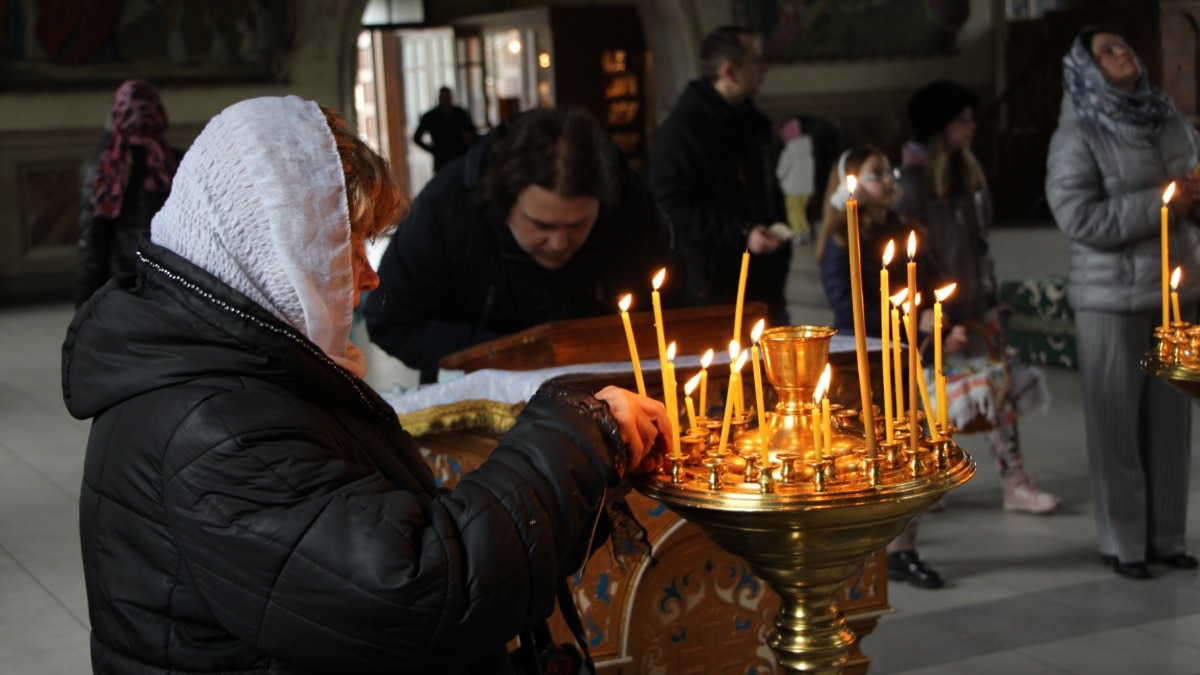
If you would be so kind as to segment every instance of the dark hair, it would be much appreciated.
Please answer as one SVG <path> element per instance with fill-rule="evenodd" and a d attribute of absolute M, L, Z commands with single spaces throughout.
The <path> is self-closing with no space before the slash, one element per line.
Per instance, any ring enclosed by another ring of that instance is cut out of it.
<path fill-rule="evenodd" d="M 700 72 L 703 77 L 710 82 L 717 80 L 721 66 L 726 62 L 740 63 L 746 52 L 745 47 L 739 36 L 743 35 L 753 36 L 752 32 L 745 27 L 734 25 L 725 25 L 714 30 L 706 36 L 702 42 L 700 52 Z"/>
<path fill-rule="evenodd" d="M 531 185 L 538 185 L 566 198 L 589 196 L 596 198 L 604 209 L 614 207 L 619 199 L 624 176 L 615 145 L 592 115 L 579 106 L 566 106 L 561 108 L 538 108 L 511 118 L 500 131 L 489 152 L 489 168 L 485 181 L 485 194 L 504 214 L 508 213 L 522 191 Z"/>
<path fill-rule="evenodd" d="M 1087 50 L 1090 56 L 1093 52 L 1093 43 L 1096 36 L 1100 34 L 1111 34 L 1124 39 L 1121 33 L 1108 26 L 1094 25 L 1090 25 L 1083 28 L 1079 33 L 1079 37 L 1083 45 Z"/>

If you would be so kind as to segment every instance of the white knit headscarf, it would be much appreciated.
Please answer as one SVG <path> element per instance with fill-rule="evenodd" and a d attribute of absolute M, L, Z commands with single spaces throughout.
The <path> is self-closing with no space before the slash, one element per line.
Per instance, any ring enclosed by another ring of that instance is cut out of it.
<path fill-rule="evenodd" d="M 210 121 L 186 153 L 174 180 L 170 198 L 152 221 L 151 240 L 208 271 L 300 331 L 339 364 L 361 378 L 366 371 L 364 355 L 349 341 L 354 296 L 349 214 L 342 165 L 327 121 L 317 103 L 291 96 L 257 98 L 233 104 Z"/>

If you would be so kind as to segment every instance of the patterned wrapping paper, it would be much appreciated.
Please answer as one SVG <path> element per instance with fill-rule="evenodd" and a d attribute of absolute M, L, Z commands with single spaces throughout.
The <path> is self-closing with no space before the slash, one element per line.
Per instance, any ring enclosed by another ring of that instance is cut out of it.
<path fill-rule="evenodd" d="M 1067 277 L 1063 275 L 1049 275 L 1045 277 L 1001 282 L 1000 300 L 1012 309 L 1007 324 L 1009 346 L 1023 362 L 1075 369 L 1077 363 L 1074 318 L 1067 296 Z"/>

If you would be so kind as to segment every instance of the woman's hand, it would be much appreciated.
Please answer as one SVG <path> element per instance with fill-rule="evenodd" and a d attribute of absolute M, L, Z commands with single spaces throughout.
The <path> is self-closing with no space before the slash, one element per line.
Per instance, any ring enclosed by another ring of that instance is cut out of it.
<path fill-rule="evenodd" d="M 961 351 L 967 346 L 968 339 L 965 326 L 961 325 L 956 325 L 951 328 L 944 341 L 943 346 L 947 354 L 952 354 Z"/>
<path fill-rule="evenodd" d="M 657 467 L 658 457 L 656 451 L 669 452 L 673 450 L 672 430 L 664 405 L 660 402 L 614 386 L 608 386 L 596 394 L 597 398 L 606 402 L 618 424 L 621 437 L 629 451 L 628 464 L 628 473 L 647 472 Z"/>
<path fill-rule="evenodd" d="M 1188 213 L 1200 198 L 1200 176 L 1194 173 L 1189 173 L 1177 181 L 1177 189 L 1171 201 L 1171 205 L 1175 208 L 1177 213 L 1184 214 Z"/>

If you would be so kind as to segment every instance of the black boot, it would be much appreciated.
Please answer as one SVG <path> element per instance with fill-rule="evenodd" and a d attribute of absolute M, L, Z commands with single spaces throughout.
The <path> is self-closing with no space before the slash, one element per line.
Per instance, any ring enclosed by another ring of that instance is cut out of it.
<path fill-rule="evenodd" d="M 888 553 L 888 573 L 889 579 L 899 581 L 908 581 L 917 587 L 932 589 L 939 588 L 944 585 L 944 579 L 940 573 L 928 566 L 915 550 Z"/>

